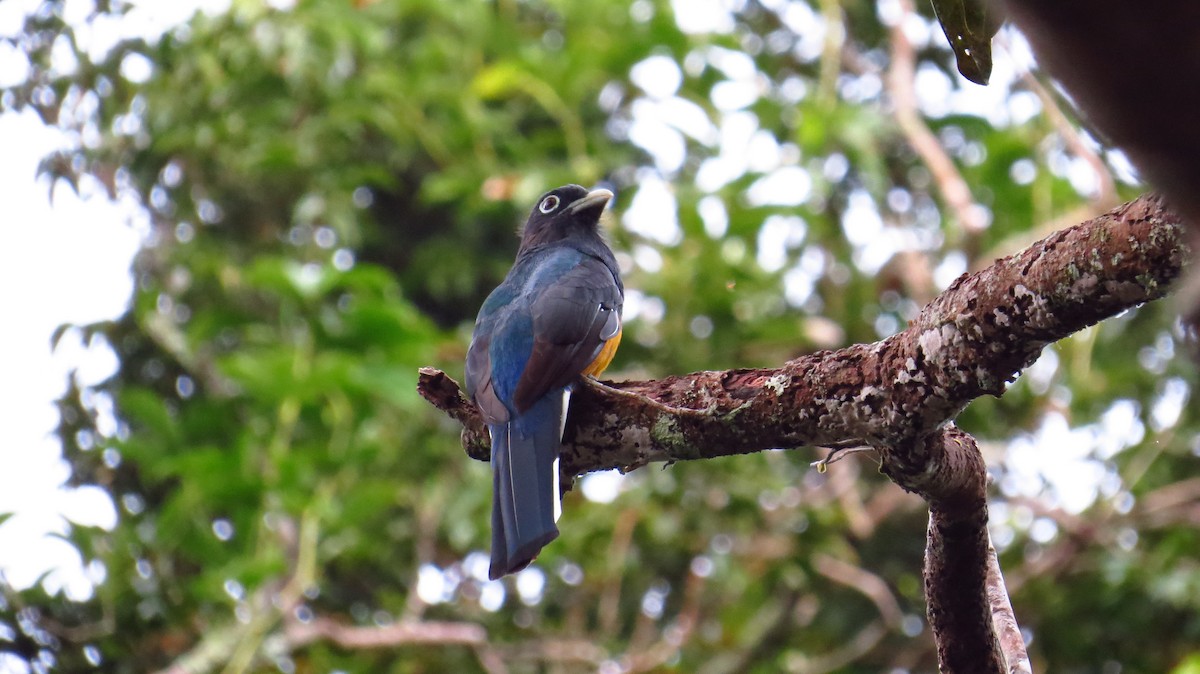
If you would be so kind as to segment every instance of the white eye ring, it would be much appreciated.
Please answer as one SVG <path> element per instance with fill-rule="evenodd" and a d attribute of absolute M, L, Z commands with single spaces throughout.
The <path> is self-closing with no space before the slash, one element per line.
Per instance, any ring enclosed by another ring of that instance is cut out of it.
<path fill-rule="evenodd" d="M 547 214 L 552 212 L 558 208 L 560 201 L 558 197 L 554 195 L 549 195 L 540 203 L 538 208 L 541 213 Z"/>

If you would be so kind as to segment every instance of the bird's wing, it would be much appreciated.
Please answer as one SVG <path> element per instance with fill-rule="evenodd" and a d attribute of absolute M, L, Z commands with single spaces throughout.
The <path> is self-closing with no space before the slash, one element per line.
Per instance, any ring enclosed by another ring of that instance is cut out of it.
<path fill-rule="evenodd" d="M 605 342 L 619 332 L 623 293 L 612 270 L 603 261 L 586 255 L 582 261 L 546 287 L 531 303 L 534 339 L 532 351 L 513 395 L 513 407 L 519 412 L 526 410 L 549 391 L 566 386 L 593 360 Z"/>
<path fill-rule="evenodd" d="M 498 424 L 507 422 L 510 415 L 494 389 L 491 356 L 491 344 L 493 333 L 506 305 L 511 299 L 512 294 L 509 289 L 502 285 L 491 294 L 485 303 L 476 325 L 468 351 L 465 370 L 465 380 L 467 395 L 472 398 L 481 409 L 485 422 L 489 424 Z"/>

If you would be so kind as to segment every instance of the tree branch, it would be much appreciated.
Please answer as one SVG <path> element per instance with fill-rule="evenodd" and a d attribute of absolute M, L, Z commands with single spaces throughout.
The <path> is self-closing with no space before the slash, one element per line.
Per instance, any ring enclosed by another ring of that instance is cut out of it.
<path fill-rule="evenodd" d="M 1005 385 L 1038 357 L 1045 345 L 1134 306 L 1164 296 L 1181 271 L 1187 252 L 1180 222 L 1157 195 L 1145 195 L 1099 217 L 1055 233 L 1018 254 L 998 260 L 990 267 L 959 279 L 924 308 L 907 329 L 881 341 L 803 356 L 776 368 L 700 372 L 658 380 L 609 383 L 582 380 L 573 398 L 561 459 L 564 486 L 584 472 L 614 468 L 629 470 L 651 462 L 707 458 L 780 448 L 868 445 L 882 450 L 884 471 L 909 491 L 923 491 L 922 477 L 940 474 L 919 440 L 951 420 L 972 400 L 985 394 L 1001 395 Z M 487 432 L 477 410 L 447 375 L 433 368 L 422 368 L 417 389 L 426 399 L 464 425 L 463 443 L 472 458 L 488 459 Z"/>
<path fill-rule="evenodd" d="M 1086 144 L 1078 128 L 1067 117 L 1054 97 L 1030 71 L 1026 70 L 1020 74 L 1020 79 L 1025 88 L 1035 94 L 1041 103 L 1044 114 L 1062 140 L 1067 149 L 1085 161 L 1093 170 L 1097 178 L 1096 193 L 1092 197 L 1095 207 L 1108 209 L 1119 202 L 1114 177 L 1101 156 Z"/>
<path fill-rule="evenodd" d="M 805 445 L 874 447 L 881 455 L 881 470 L 904 489 L 919 494 L 929 503 L 930 517 L 924 575 L 928 614 L 943 672 L 1027 672 L 1029 664 L 987 533 L 986 467 L 974 439 L 949 423 L 972 400 L 985 394 L 1001 395 L 1006 384 L 1039 356 L 1044 346 L 1135 305 L 1162 297 L 1180 274 L 1187 252 L 1179 219 L 1154 195 L 1146 195 L 1089 221 L 1055 233 L 1016 255 L 997 260 L 991 267 L 961 278 L 926 306 L 906 330 L 881 341 L 797 358 L 778 368 L 702 372 L 652 381 L 605 384 L 586 379 L 576 387 L 561 458 L 563 485 L 582 472 L 616 467 L 627 470 L 652 462 L 704 458 Z M 464 425 L 463 442 L 472 457 L 483 459 L 488 455 L 487 434 L 477 410 L 447 375 L 432 368 L 422 368 L 417 388 L 424 397 Z"/>
<path fill-rule="evenodd" d="M 1103 138 L 1122 148 L 1156 188 L 1163 191 L 1192 227 L 1192 245 L 1200 247 L 1200 194 L 1194 187 L 1200 180 L 1200 127 L 1178 111 L 1195 109 L 1200 100 L 1196 63 L 1200 65 L 1200 43 L 1194 39 L 1194 27 L 1200 19 L 1200 5 L 1193 3 L 1160 3 L 1148 5 L 1117 0 L 992 0 L 992 4 L 1003 8 L 1028 38 L 1040 64 L 1059 80 Z M 1181 302 L 1194 331 L 1200 333 L 1200 272 L 1196 273 L 1181 287 Z"/>
<path fill-rule="evenodd" d="M 920 493 L 929 503 L 930 511 L 924 573 L 924 587 L 929 621 L 935 636 L 940 672 L 1006 672 L 1005 657 L 993 625 L 993 610 L 989 602 L 987 509 L 986 502 L 986 467 L 973 437 L 952 426 L 927 438 L 923 452 L 935 458 L 933 464 L 952 468 L 940 479 L 927 480 L 928 490 Z M 1007 592 L 1000 586 L 998 590 L 1007 604 Z"/>
<path fill-rule="evenodd" d="M 605 651 L 590 641 L 581 639 L 552 639 L 534 640 L 511 646 L 494 643 L 483 626 L 475 623 L 442 621 L 401 621 L 390 625 L 374 626 L 347 625 L 325 616 L 316 616 L 306 622 L 288 620 L 280 636 L 288 650 L 299 650 L 315 642 L 324 641 L 348 650 L 393 649 L 408 646 L 462 646 L 474 651 L 483 669 L 494 674 L 507 671 L 506 660 L 521 661 L 575 663 L 597 665 L 609 656 Z"/>
<path fill-rule="evenodd" d="M 827 578 L 859 592 L 869 599 L 877 608 L 884 626 L 893 629 L 899 626 L 903 618 L 903 613 L 898 602 L 885 581 L 878 576 L 864 569 L 824 553 L 818 553 L 813 559 L 814 569 Z"/>
<path fill-rule="evenodd" d="M 460 645 L 474 647 L 487 645 L 487 631 L 480 625 L 474 623 L 425 621 L 421 622 L 400 622 L 384 626 L 364 626 L 344 625 L 329 618 L 317 616 L 308 622 L 293 621 L 286 626 L 285 637 L 290 648 L 297 649 L 319 640 L 325 640 L 347 649 L 394 648 L 398 646 L 427 644 L 448 645 Z"/>

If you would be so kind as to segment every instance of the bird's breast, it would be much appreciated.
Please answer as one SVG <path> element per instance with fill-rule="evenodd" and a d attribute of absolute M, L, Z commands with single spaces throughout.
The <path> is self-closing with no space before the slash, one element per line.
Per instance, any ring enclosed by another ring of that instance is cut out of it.
<path fill-rule="evenodd" d="M 585 367 L 581 374 L 587 376 L 598 377 L 606 369 L 613 359 L 619 345 L 623 332 L 623 328 L 619 327 L 617 333 L 612 337 L 604 342 L 598 354 L 587 367 Z"/>

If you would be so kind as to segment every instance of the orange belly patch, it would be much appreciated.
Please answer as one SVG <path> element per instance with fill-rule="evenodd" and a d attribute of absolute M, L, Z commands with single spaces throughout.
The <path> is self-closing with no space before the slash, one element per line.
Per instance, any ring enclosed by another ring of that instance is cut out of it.
<path fill-rule="evenodd" d="M 598 377 L 608 366 L 614 357 L 621 339 L 623 331 L 623 325 L 613 337 L 604 342 L 600 351 L 595 358 L 580 374 L 587 376 Z"/>

